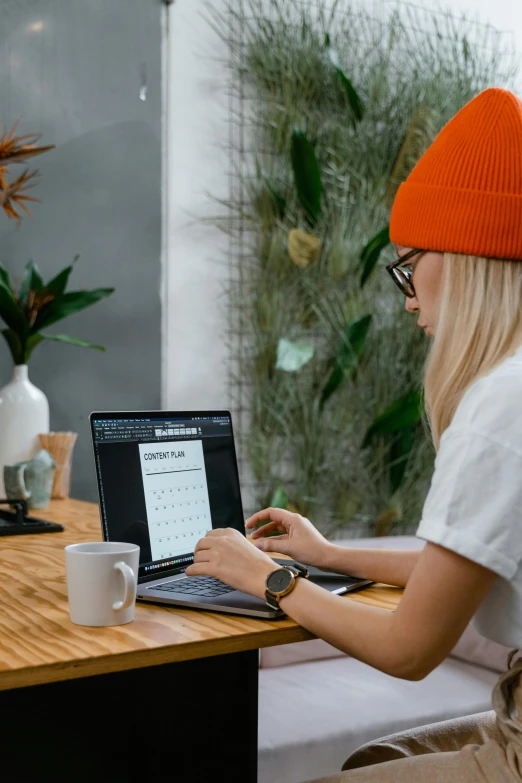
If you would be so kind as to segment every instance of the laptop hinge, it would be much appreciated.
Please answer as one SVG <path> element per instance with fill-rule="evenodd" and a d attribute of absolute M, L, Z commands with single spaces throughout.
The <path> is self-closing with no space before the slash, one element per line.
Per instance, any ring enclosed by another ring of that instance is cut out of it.
<path fill-rule="evenodd" d="M 147 583 L 145 582 L 154 581 L 166 577 L 170 577 L 184 573 L 186 566 L 181 568 L 171 569 L 167 570 L 150 574 L 139 576 L 138 580 L 138 584 Z"/>

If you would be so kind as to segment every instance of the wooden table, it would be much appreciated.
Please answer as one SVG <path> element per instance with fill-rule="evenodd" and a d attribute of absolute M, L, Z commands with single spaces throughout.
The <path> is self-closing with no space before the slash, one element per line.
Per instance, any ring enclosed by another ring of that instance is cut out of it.
<path fill-rule="evenodd" d="M 77 501 L 54 501 L 48 509 L 33 514 L 64 524 L 64 533 L 0 538 L 0 706 L 2 721 L 0 767 L 3 781 L 61 781 L 142 781 L 176 777 L 248 782 L 256 780 L 257 750 L 257 680 L 258 648 L 315 638 L 291 619 L 268 620 L 138 603 L 133 624 L 106 628 L 90 628 L 72 624 L 68 613 L 63 547 L 73 542 L 102 540 L 98 505 Z M 403 589 L 377 584 L 345 598 L 393 610 L 398 604 Z"/>

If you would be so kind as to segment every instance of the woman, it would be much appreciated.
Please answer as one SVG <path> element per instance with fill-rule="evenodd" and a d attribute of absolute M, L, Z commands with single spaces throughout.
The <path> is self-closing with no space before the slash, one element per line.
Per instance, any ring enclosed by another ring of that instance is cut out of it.
<path fill-rule="evenodd" d="M 268 524 L 252 533 L 256 549 L 235 530 L 213 530 L 197 544 L 195 563 L 186 574 L 209 574 L 263 599 L 274 565 L 266 553 L 279 550 L 304 563 L 406 588 L 395 613 L 345 600 L 297 576 L 290 580 L 292 589 L 278 599 L 282 609 L 304 627 L 357 659 L 396 677 L 417 681 L 425 677 L 447 657 L 471 619 L 479 633 L 513 649 L 492 693 L 494 710 L 401 733 L 368 743 L 350 756 L 340 773 L 327 781 L 397 783 L 412 781 L 450 783 L 522 781 L 522 657 L 512 661 L 522 644 L 522 102 L 509 91 L 491 87 L 472 99 L 441 131 L 399 189 L 391 213 L 390 235 L 400 257 L 387 269 L 406 297 L 406 310 L 418 314 L 418 325 L 434 338 L 424 377 L 426 409 L 437 454 L 434 474 L 417 535 L 428 542 L 421 551 L 390 551 L 341 548 L 326 541 L 306 518 L 280 509 L 263 509 L 246 521 L 248 529 L 268 520 Z M 264 538 L 275 531 L 281 536 Z"/>

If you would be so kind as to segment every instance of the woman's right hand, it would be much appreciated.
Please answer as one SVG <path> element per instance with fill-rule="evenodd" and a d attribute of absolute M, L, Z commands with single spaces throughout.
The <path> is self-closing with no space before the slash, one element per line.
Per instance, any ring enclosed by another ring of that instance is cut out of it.
<path fill-rule="evenodd" d="M 331 546 L 308 519 L 298 514 L 279 508 L 266 508 L 256 513 L 247 519 L 245 523 L 247 530 L 251 530 L 261 523 L 269 519 L 267 523 L 252 532 L 252 539 L 256 546 L 266 552 L 276 552 L 287 555 L 302 563 L 325 568 L 329 550 Z M 275 533 L 280 533 L 281 535 L 269 537 L 265 536 Z"/>

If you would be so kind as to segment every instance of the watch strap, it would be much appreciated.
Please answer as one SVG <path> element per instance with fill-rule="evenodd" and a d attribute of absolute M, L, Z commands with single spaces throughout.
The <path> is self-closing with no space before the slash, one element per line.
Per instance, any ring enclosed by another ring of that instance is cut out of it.
<path fill-rule="evenodd" d="M 265 601 L 269 607 L 277 611 L 280 609 L 278 600 L 277 599 L 274 595 L 267 590 L 266 589 L 265 596 Z"/>
<path fill-rule="evenodd" d="M 297 575 L 307 578 L 309 577 L 309 573 L 308 568 L 304 565 L 296 561 L 293 561 L 292 564 L 291 568 L 297 571 Z M 287 566 L 285 567 L 289 567 L 291 566 Z"/>

